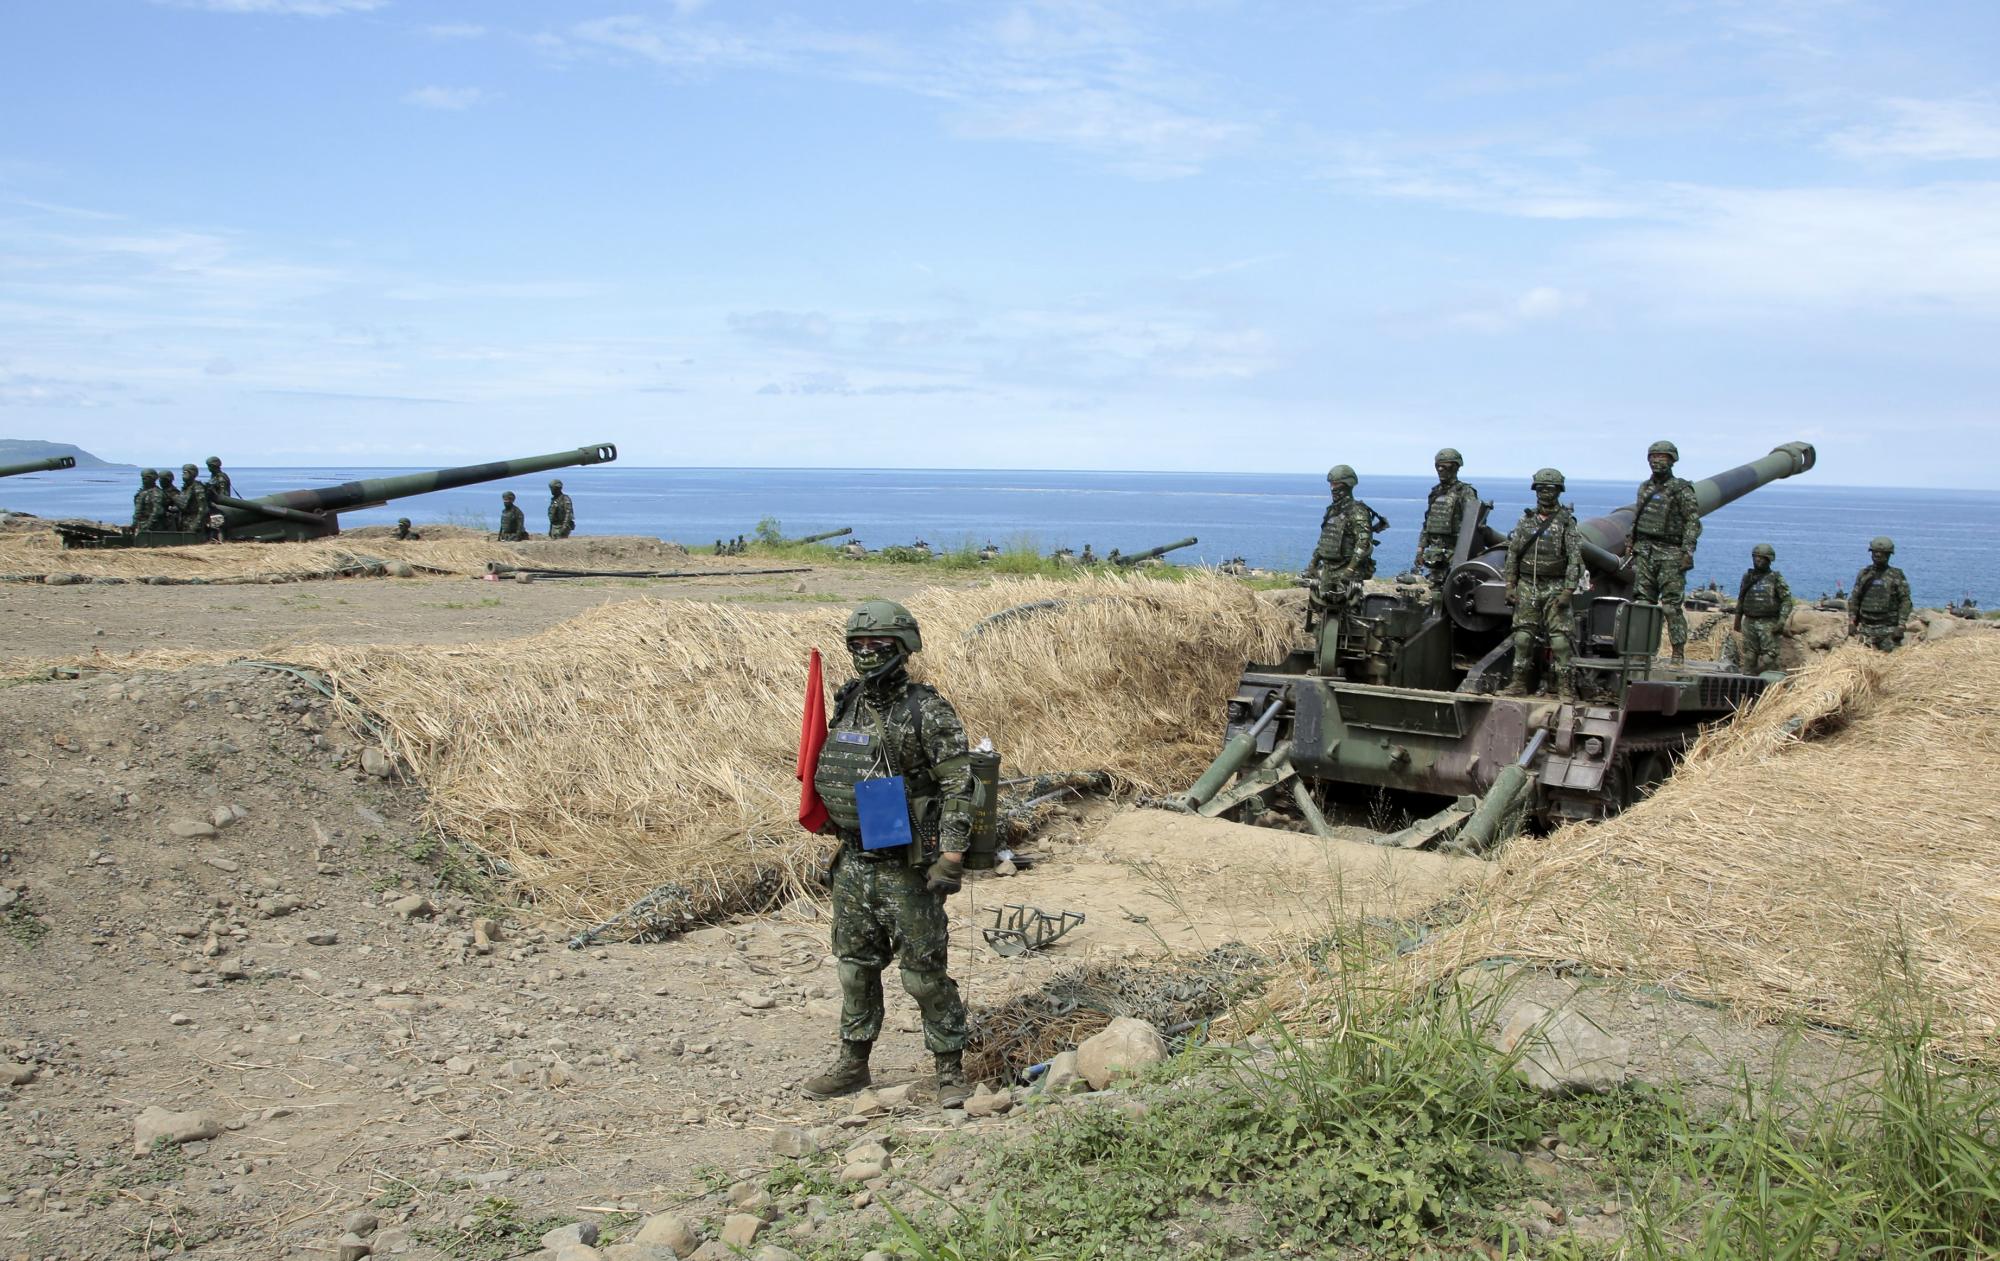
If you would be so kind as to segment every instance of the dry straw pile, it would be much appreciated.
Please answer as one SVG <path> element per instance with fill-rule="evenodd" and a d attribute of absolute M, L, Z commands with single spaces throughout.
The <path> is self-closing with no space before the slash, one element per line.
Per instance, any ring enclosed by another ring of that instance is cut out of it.
<path fill-rule="evenodd" d="M 842 636 L 846 607 L 800 614 L 685 601 L 638 600 L 607 605 L 535 637 L 489 645 L 299 649 L 289 658 L 327 671 L 342 695 L 371 713 L 425 786 L 437 824 L 502 862 L 522 893 L 548 913 L 577 924 L 607 918 L 663 884 L 679 885 L 687 912 L 699 916 L 745 906 L 811 876 L 825 845 L 797 829 L 794 768 L 808 651 L 818 646 L 826 657 L 829 690 L 849 673 Z M 1106 577 L 1058 583 L 1035 579 L 924 593 L 910 601 L 926 636 L 917 671 L 956 704 L 974 740 L 988 736 L 1003 753 L 1008 774 L 1101 768 L 1141 791 L 1179 787 L 1196 775 L 1216 749 L 1220 707 L 1246 658 L 1274 660 L 1295 634 L 1291 615 L 1229 580 L 1203 576 L 1174 582 Z M 988 615 L 1023 604 L 1040 606 L 968 634 Z"/>
<path fill-rule="evenodd" d="M 234 582 L 288 581 L 333 576 L 370 562 L 404 561 L 421 570 L 458 575 L 484 574 L 488 560 L 517 565 L 527 563 L 516 549 L 496 542 L 474 539 L 397 541 L 384 535 L 353 540 L 340 538 L 280 544 L 218 543 L 184 547 L 132 549 L 63 549 L 53 531 L 37 530 L 0 533 L 0 577 L 36 577 L 59 573 L 139 581 L 157 577 L 180 581 Z"/>
<path fill-rule="evenodd" d="M 1750 1016 L 1851 1023 L 1863 1020 L 1886 986 L 1916 981 L 1941 1004 L 1946 1045 L 1981 1057 L 2000 1054 L 2000 798 L 1994 781 L 2000 746 L 2000 635 L 1976 634 L 1885 656 L 1849 645 L 1766 696 L 1736 723 L 1710 731 L 1656 796 L 1611 821 L 1517 842 L 1504 853 L 1501 874 L 1465 921 L 1415 957 L 1426 978 L 1436 979 L 1480 959 L 1576 960 L 1595 971 L 1657 981 L 1689 996 L 1729 1003 Z"/>

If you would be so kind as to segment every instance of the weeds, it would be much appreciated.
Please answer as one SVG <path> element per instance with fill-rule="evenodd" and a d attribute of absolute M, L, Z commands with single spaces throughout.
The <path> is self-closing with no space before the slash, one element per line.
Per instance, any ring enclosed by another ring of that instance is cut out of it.
<path fill-rule="evenodd" d="M 438 1250 L 442 1255 L 463 1261 L 499 1261 L 533 1251 L 544 1233 L 566 1224 L 566 1219 L 552 1216 L 523 1218 L 518 1205 L 505 1197 L 489 1197 L 458 1224 L 448 1227 L 419 1227 L 415 1233 L 418 1240 Z"/>
<path fill-rule="evenodd" d="M 24 895 L 11 903 L 0 916 L 0 928 L 23 946 L 32 947 L 38 944 L 50 931 L 47 925 L 29 905 Z"/>

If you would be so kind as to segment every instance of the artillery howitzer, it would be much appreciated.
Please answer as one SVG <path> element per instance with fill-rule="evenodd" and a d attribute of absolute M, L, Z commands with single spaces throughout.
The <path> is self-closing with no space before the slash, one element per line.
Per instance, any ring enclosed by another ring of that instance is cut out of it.
<path fill-rule="evenodd" d="M 1199 539 L 1191 536 L 1179 541 L 1130 555 L 1120 555 L 1112 559 L 1114 564 L 1121 567 L 1131 567 L 1162 556 L 1169 552 L 1196 545 Z"/>
<path fill-rule="evenodd" d="M 55 526 L 66 547 L 143 547 L 199 544 L 214 536 L 226 541 L 299 541 L 329 537 L 339 534 L 338 513 L 380 506 L 396 499 L 573 466 L 605 463 L 617 459 L 616 446 L 606 443 L 538 456 L 349 482 L 330 487 L 282 492 L 252 500 L 214 495 L 211 519 L 221 517 L 219 532 L 131 530 L 79 522 L 61 522 Z"/>
<path fill-rule="evenodd" d="M 1477 853 L 1509 837 L 1523 825 L 1607 817 L 1626 807 L 1662 779 L 1702 725 L 1724 717 L 1762 692 L 1768 680 L 1707 662 L 1668 667 L 1656 661 L 1665 614 L 1659 605 L 1633 603 L 1625 551 L 1634 513 L 1631 505 L 1578 524 L 1592 585 L 1573 602 L 1576 702 L 1498 695 L 1513 666 L 1512 614 L 1503 581 L 1504 539 L 1485 523 L 1492 504 L 1483 502 L 1462 524 L 1440 602 L 1407 592 L 1366 594 L 1315 628 L 1314 642 L 1273 665 L 1250 664 L 1228 706 L 1222 752 L 1189 791 L 1167 804 L 1211 817 L 1229 815 L 1248 821 L 1283 802 L 1317 835 L 1331 835 L 1324 812 L 1340 799 L 1387 789 L 1445 799 L 1449 804 L 1385 842 L 1416 847 L 1452 838 L 1453 847 Z M 1694 484 L 1703 516 L 1771 482 L 1813 468 L 1816 453 L 1808 443 L 1789 443 L 1756 460 Z"/>
<path fill-rule="evenodd" d="M 63 455 L 8 465 L 0 465 L 0 477 L 6 477 L 45 471 L 53 471 L 72 468 L 76 465 L 75 457 Z"/>
<path fill-rule="evenodd" d="M 783 545 L 797 545 L 817 543 L 834 538 L 853 534 L 852 527 L 843 527 L 838 529 L 804 536 L 799 538 L 782 540 Z"/>

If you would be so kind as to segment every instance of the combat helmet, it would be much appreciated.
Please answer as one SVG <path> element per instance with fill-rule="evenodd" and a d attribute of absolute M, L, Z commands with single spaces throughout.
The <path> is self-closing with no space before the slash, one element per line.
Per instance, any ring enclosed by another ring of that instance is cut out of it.
<path fill-rule="evenodd" d="M 563 482 L 559 479 L 552 479 L 549 484 L 549 491 L 559 493 L 563 490 Z"/>
<path fill-rule="evenodd" d="M 1462 466 L 1464 462 L 1462 456 L 1456 449 L 1447 447 L 1439 450 L 1434 457 L 1433 461 L 1434 465 L 1447 463 L 1457 466 Z"/>
<path fill-rule="evenodd" d="M 141 479 L 143 484 L 150 485 L 156 482 L 158 477 L 158 470 L 153 468 L 146 468 L 141 470 Z"/>
<path fill-rule="evenodd" d="M 1775 560 L 1775 549 L 1770 543 L 1759 543 L 1752 548 L 1752 559 L 1762 559 Z"/>
<path fill-rule="evenodd" d="M 1887 536 L 1877 536 L 1868 544 L 1871 552 L 1879 551 L 1893 554 L 1895 547 L 1893 539 Z"/>
<path fill-rule="evenodd" d="M 1340 464 L 1332 467 L 1327 474 L 1327 480 L 1330 485 L 1345 484 L 1351 491 L 1358 483 L 1358 476 L 1353 468 L 1346 464 Z"/>
<path fill-rule="evenodd" d="M 210 455 L 205 462 L 210 469 L 218 469 L 222 462 L 218 456 Z"/>
<path fill-rule="evenodd" d="M 1536 471 L 1531 480 L 1531 487 L 1538 488 L 1545 486 L 1551 486 L 1560 491 L 1566 488 L 1565 478 L 1561 471 L 1552 467 L 1546 467 Z"/>
<path fill-rule="evenodd" d="M 878 599 L 864 602 L 849 615 L 844 636 L 850 640 L 858 636 L 881 636 L 895 639 L 908 655 L 922 651 L 922 641 L 917 621 L 907 608 L 896 602 Z"/>
<path fill-rule="evenodd" d="M 503 502 L 510 503 L 514 502 L 516 498 L 515 492 L 510 491 L 504 491 L 502 496 Z"/>
<path fill-rule="evenodd" d="M 185 476 L 185 480 L 193 480 L 197 474 L 198 470 L 196 465 L 191 463 L 185 463 L 182 467 L 182 471 Z"/>
<path fill-rule="evenodd" d="M 1653 443 L 1647 448 L 1647 454 L 1649 458 L 1654 455 L 1664 454 L 1677 463 L 1679 456 L 1678 449 L 1673 442 L 1666 440 L 1661 440 Z"/>

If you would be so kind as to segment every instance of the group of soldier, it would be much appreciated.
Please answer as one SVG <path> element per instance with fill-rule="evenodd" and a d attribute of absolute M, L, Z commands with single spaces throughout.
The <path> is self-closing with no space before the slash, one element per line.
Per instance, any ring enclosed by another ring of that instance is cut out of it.
<path fill-rule="evenodd" d="M 552 479 L 548 484 L 550 499 L 547 515 L 549 539 L 566 539 L 573 533 L 575 528 L 574 500 L 565 493 L 561 479 Z M 498 537 L 500 541 L 525 541 L 529 538 L 522 510 L 516 505 L 516 494 L 512 490 L 503 492 Z"/>
<path fill-rule="evenodd" d="M 181 466 L 181 482 L 177 487 L 173 470 L 148 468 L 141 471 L 141 489 L 134 494 L 132 528 L 136 531 L 211 533 L 211 517 L 219 505 L 218 498 L 233 498 L 230 476 L 223 469 L 219 457 L 211 456 L 205 461 L 209 476 L 207 482 L 199 479 L 197 466 L 191 462 Z"/>
<path fill-rule="evenodd" d="M 1572 510 L 1561 502 L 1566 480 L 1558 469 L 1543 468 L 1530 481 L 1536 499 L 1507 536 L 1503 578 L 1513 613 L 1514 668 L 1506 694 L 1526 695 L 1544 648 L 1560 699 L 1574 699 L 1572 597 L 1584 586 L 1583 536 Z M 1694 484 L 1674 474 L 1679 450 L 1664 439 L 1647 448 L 1650 477 L 1638 486 L 1624 557 L 1635 602 L 1660 605 L 1664 613 L 1673 666 L 1683 666 L 1690 632 L 1683 609 L 1687 571 L 1692 567 L 1703 523 Z M 1323 516 L 1319 539 L 1308 565 L 1310 622 L 1337 620 L 1375 572 L 1374 544 L 1387 522 L 1353 494 L 1359 481 L 1354 469 L 1344 463 L 1328 471 L 1331 501 Z M 1734 617 L 1738 668 L 1754 674 L 1779 668 L 1779 639 L 1796 603 L 1768 543 L 1758 543 L 1739 587 Z M 1438 481 L 1429 492 L 1414 560 L 1434 602 L 1440 599 L 1460 535 L 1469 523 L 1476 523 L 1481 502 L 1476 488 L 1458 478 L 1464 460 L 1458 451 L 1445 447 L 1433 459 Z M 1903 571 L 1889 564 L 1894 540 L 1877 536 L 1869 545 L 1871 564 L 1858 574 L 1848 606 L 1850 634 L 1882 652 L 1900 647 L 1913 604 Z"/>

